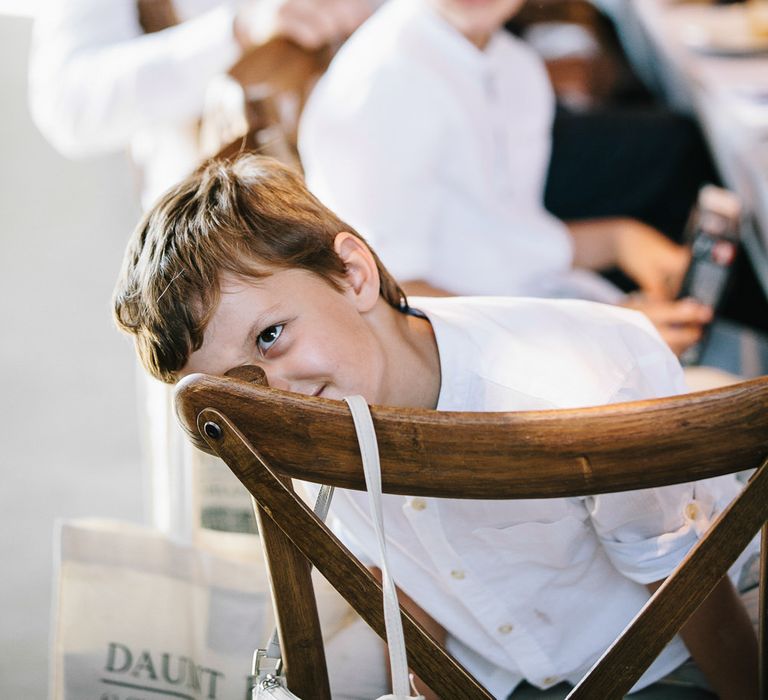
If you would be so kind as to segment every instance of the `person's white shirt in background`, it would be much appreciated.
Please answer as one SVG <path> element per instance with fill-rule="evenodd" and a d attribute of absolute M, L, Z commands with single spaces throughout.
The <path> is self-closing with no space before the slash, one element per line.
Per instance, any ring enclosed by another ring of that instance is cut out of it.
<path fill-rule="evenodd" d="M 313 92 L 300 121 L 299 148 L 309 187 L 321 200 L 365 236 L 394 275 L 401 280 L 418 280 L 462 294 L 558 296 L 575 296 L 614 302 L 622 295 L 593 273 L 572 270 L 572 242 L 566 226 L 543 208 L 543 194 L 550 153 L 554 95 L 542 62 L 527 45 L 502 30 L 494 34 L 484 52 L 475 47 L 423 0 L 393 0 L 366 22 L 344 45 Z"/>

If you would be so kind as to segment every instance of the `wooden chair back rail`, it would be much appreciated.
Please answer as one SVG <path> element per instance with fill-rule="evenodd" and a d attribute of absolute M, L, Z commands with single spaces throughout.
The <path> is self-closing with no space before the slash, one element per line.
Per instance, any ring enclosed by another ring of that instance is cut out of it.
<path fill-rule="evenodd" d="M 313 78 L 317 78 L 327 67 L 331 57 L 331 49 L 325 48 L 312 51 L 303 48 L 289 40 L 281 37 L 276 37 L 263 44 L 250 50 L 229 69 L 228 73 L 248 90 L 256 86 L 267 86 L 274 92 L 290 91 L 303 93 Z"/>
<path fill-rule="evenodd" d="M 379 635 L 385 638 L 379 583 L 278 476 L 225 415 L 208 408 L 199 415 L 200 435 L 205 435 L 205 423 L 213 422 L 221 431 L 219 439 L 206 438 L 211 448 L 228 464 L 259 504 L 265 542 L 278 536 L 280 550 L 270 546 L 268 558 L 277 610 L 292 611 L 286 618 L 296 617 L 290 631 L 280 620 L 281 641 L 288 671 L 289 687 L 299 695 L 324 698 L 325 694 L 318 691 L 318 671 L 325 665 L 310 652 L 323 646 L 309 576 L 299 580 L 283 575 L 300 556 L 307 557 Z M 768 499 L 768 460 L 764 461 L 741 494 L 716 520 L 705 539 L 700 540 L 619 637 L 568 696 L 569 700 L 581 700 L 622 698 L 710 592 L 761 527 L 765 528 Z M 404 629 L 410 664 L 425 681 L 443 697 L 490 698 L 485 690 L 433 640 L 404 610 Z M 760 653 L 764 658 L 766 628 L 761 608 Z M 761 595 L 765 592 L 765 552 L 763 548 Z M 761 666 L 761 682 L 766 671 Z M 768 686 L 763 686 L 762 698 Z"/>
<path fill-rule="evenodd" d="M 385 640 L 381 585 L 324 524 L 278 476 L 258 454 L 239 431 L 223 414 L 207 408 L 200 413 L 200 432 L 205 436 L 204 424 L 211 420 L 222 430 L 218 440 L 208 438 L 211 449 L 230 466 L 259 504 L 261 523 L 269 525 L 262 533 L 265 544 L 277 534 L 278 546 L 268 545 L 271 584 L 277 611 L 291 611 L 287 616 L 278 613 L 282 652 L 286 663 L 289 688 L 301 697 L 330 700 L 330 693 L 321 692 L 316 681 L 324 668 L 308 651 L 323 646 L 311 582 L 308 577 L 302 580 L 285 578 L 284 572 L 296 559 L 296 551 L 313 564 L 378 634 Z M 430 686 L 443 697 L 488 700 L 492 697 L 469 673 L 439 646 L 417 621 L 404 611 L 403 624 L 409 663 L 416 673 L 430 679 Z M 299 616 L 307 626 L 293 625 L 291 633 L 283 626 L 284 618 Z M 295 548 L 289 559 L 280 559 L 282 552 Z"/>
<path fill-rule="evenodd" d="M 382 461 L 383 488 L 386 492 L 419 496 L 504 499 L 576 496 L 666 485 L 733 472 L 735 463 L 742 469 L 757 468 L 768 452 L 768 376 L 732 386 L 670 398 L 583 409 L 505 413 L 457 413 L 372 407 Z M 177 404 L 180 420 L 192 439 L 207 450 L 197 431 L 197 417 L 204 408 L 215 407 L 230 418 L 277 472 L 286 476 L 361 490 L 365 488 L 356 436 L 350 415 L 344 403 L 280 392 L 240 378 L 192 375 L 179 383 Z"/>

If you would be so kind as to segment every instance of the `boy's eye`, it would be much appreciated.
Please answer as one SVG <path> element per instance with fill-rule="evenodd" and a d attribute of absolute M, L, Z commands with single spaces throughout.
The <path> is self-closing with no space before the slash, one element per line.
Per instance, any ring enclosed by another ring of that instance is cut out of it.
<path fill-rule="evenodd" d="M 281 334 L 285 324 L 277 324 L 267 328 L 260 333 L 257 339 L 257 343 L 259 350 L 263 353 L 269 350 L 278 339 Z"/>

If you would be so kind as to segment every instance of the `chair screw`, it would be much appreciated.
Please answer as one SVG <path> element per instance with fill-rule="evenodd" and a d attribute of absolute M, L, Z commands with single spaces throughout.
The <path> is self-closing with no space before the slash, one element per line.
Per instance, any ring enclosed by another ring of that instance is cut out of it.
<path fill-rule="evenodd" d="M 204 432 L 207 436 L 214 440 L 220 440 L 223 436 L 223 432 L 220 426 L 216 423 L 212 421 L 206 421 L 203 427 Z"/>

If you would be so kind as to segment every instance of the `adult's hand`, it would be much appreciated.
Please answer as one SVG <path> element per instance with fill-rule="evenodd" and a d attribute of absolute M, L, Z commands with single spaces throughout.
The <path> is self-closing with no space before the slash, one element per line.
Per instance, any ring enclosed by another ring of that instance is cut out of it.
<path fill-rule="evenodd" d="M 244 50 L 265 43 L 273 38 L 282 37 L 289 39 L 306 49 L 313 50 L 345 40 L 370 14 L 371 8 L 367 0 L 251 0 L 240 7 L 235 20 L 235 35 Z"/>
<path fill-rule="evenodd" d="M 648 299 L 657 301 L 674 299 L 680 289 L 684 275 L 690 260 L 690 254 L 688 249 L 672 242 L 657 230 L 637 220 L 629 219 L 624 221 L 615 238 L 616 263 L 621 270 L 635 281 Z"/>
<path fill-rule="evenodd" d="M 574 266 L 595 270 L 618 267 L 637 283 L 647 297 L 656 300 L 672 300 L 679 290 L 691 255 L 687 249 L 670 241 L 657 230 L 635 219 L 620 217 L 605 218 L 566 222 L 574 242 Z"/>
<path fill-rule="evenodd" d="M 692 299 L 685 299 L 677 301 L 672 301 L 653 299 L 641 294 L 634 294 L 629 296 L 622 306 L 640 311 L 646 314 L 675 354 L 679 355 L 700 340 L 705 326 L 712 320 L 712 309 Z"/>

